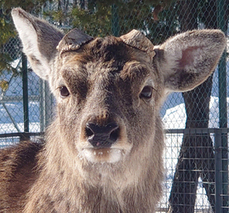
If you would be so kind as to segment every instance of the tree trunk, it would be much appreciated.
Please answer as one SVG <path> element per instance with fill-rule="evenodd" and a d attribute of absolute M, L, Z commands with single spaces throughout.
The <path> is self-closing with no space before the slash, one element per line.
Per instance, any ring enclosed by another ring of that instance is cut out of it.
<path fill-rule="evenodd" d="M 203 182 L 203 186 L 205 189 L 210 203 L 213 209 L 215 205 L 215 189 L 214 185 L 215 181 L 215 164 L 213 148 L 213 144 L 209 134 L 205 133 L 202 134 L 198 133 L 185 133 L 184 135 L 176 170 L 174 177 L 173 184 L 170 196 L 170 212 L 176 213 L 179 212 L 191 213 L 194 212 L 194 208 L 196 197 L 196 191 L 198 183 L 198 178 L 201 177 Z M 185 102 L 187 116 L 186 127 L 187 129 L 194 128 L 208 128 L 209 110 L 209 104 L 211 91 L 212 81 L 212 76 L 201 85 L 192 91 L 183 94 Z"/>
<path fill-rule="evenodd" d="M 203 186 L 205 189 L 210 203 L 214 211 L 215 203 L 215 189 L 214 185 L 215 181 L 215 164 L 213 148 L 213 143 L 208 133 L 196 134 L 192 132 L 184 134 L 183 140 L 177 165 L 169 200 L 170 204 L 169 212 L 178 213 L 178 212 L 193 213 L 196 199 L 196 191 L 198 183 L 198 178 L 201 177 L 203 182 Z M 187 117 L 186 124 L 186 129 L 197 128 L 208 128 L 209 114 L 209 105 L 212 86 L 212 75 L 205 82 L 193 90 L 182 94 L 184 99 Z M 180 16 L 181 31 L 197 29 L 197 19 L 198 1 L 196 0 L 191 1 L 185 0 L 180 2 Z M 209 16 L 205 17 L 208 24 L 207 28 L 215 28 L 216 18 L 216 12 L 213 6 L 215 4 L 214 0 L 211 0 L 212 7 L 207 8 Z M 215 13 L 211 13 L 213 9 Z M 210 17 L 212 21 L 208 21 Z"/>

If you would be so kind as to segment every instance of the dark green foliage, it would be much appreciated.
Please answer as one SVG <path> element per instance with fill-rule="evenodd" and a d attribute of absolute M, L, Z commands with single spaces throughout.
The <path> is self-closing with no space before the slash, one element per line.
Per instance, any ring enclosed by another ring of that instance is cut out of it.
<path fill-rule="evenodd" d="M 86 1 L 81 1 L 80 5 L 75 3 L 71 5 L 66 2 L 58 1 L 58 5 L 57 10 L 46 10 L 45 15 L 55 23 L 57 23 L 62 26 L 70 26 L 79 28 L 83 30 L 87 33 L 93 36 L 104 36 L 112 34 L 121 35 L 126 33 L 133 29 L 138 29 L 144 32 L 153 41 L 160 42 L 172 34 L 175 28 L 171 22 L 169 16 L 170 6 L 174 0 L 161 1 L 157 0 L 152 1 L 148 0 L 134 0 L 130 1 L 124 0 L 111 0 L 107 1 L 103 0 L 90 0 Z M 166 36 L 161 38 L 163 31 L 167 31 Z M 163 21 L 168 20 L 170 30 L 167 29 L 168 25 Z M 113 28 L 117 28 L 118 32 L 114 33 Z M 158 33 L 160 29 L 159 38 L 154 32 Z M 114 5 L 116 9 L 114 12 Z M 116 19 L 116 21 L 112 20 Z"/>

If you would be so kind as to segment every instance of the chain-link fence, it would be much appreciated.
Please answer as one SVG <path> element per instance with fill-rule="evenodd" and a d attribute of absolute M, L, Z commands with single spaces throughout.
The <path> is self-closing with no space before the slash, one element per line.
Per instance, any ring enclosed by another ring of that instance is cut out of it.
<path fill-rule="evenodd" d="M 166 150 L 164 154 L 164 163 L 166 171 L 164 185 L 164 193 L 161 201 L 158 206 L 158 212 L 188 213 L 195 212 L 229 212 L 228 181 L 228 138 L 227 117 L 229 100 L 228 98 L 229 66 L 226 52 L 225 51 L 214 74 L 205 82 L 191 92 L 173 94 L 169 96 L 161 111 L 166 132 Z M 55 3 L 47 2 L 42 8 L 41 16 L 67 30 L 73 26 L 81 29 L 94 36 L 104 36 L 110 34 L 117 36 L 124 34 L 134 28 L 140 30 L 155 44 L 161 43 L 174 34 L 188 30 L 208 28 L 221 28 L 228 36 L 228 20 L 229 4 L 228 0 L 187 0 L 165 1 L 118 1 L 112 4 L 98 1 L 75 1 L 68 0 Z M 14 69 L 2 71 L 0 77 L 0 147 L 8 145 L 29 137 L 42 134 L 52 118 L 54 101 L 46 83 L 39 79 L 31 70 L 20 50 L 20 42 L 13 37 L 1 50 L 12 58 L 11 65 Z M 57 17 L 58 11 L 62 11 L 62 16 Z"/>
<path fill-rule="evenodd" d="M 53 101 L 46 82 L 40 80 L 27 64 L 26 58 L 21 51 L 19 38 L 10 40 L 3 48 L 3 52 L 9 55 L 13 59 L 10 65 L 13 69 L 9 70 L 2 70 L 0 77 L 1 88 L 0 99 L 0 147 L 2 147 L 21 140 L 27 139 L 31 136 L 36 135 L 40 135 L 44 130 L 51 117 L 52 112 L 51 107 Z"/>

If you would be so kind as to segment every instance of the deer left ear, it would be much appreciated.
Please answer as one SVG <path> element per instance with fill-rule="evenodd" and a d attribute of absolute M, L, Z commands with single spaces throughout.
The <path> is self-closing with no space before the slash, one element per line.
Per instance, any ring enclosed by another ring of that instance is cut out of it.
<path fill-rule="evenodd" d="M 50 65 L 55 56 L 57 52 L 56 48 L 59 42 L 64 36 L 63 32 L 47 22 L 37 18 L 31 15 L 20 8 L 14 8 L 12 11 L 12 17 L 16 28 L 19 34 L 19 36 L 22 42 L 24 52 L 27 56 L 32 68 L 37 75 L 46 80 L 48 80 L 50 75 Z"/>
<path fill-rule="evenodd" d="M 163 72 L 164 78 L 164 82 L 165 86 L 168 91 L 187 91 L 192 89 L 200 84 L 206 80 L 208 76 L 212 73 L 220 58 L 223 52 L 226 45 L 226 40 L 225 36 L 223 32 L 219 30 L 194 30 L 179 34 L 169 39 L 163 44 L 154 48 L 157 55 L 155 58 L 159 70 Z"/>

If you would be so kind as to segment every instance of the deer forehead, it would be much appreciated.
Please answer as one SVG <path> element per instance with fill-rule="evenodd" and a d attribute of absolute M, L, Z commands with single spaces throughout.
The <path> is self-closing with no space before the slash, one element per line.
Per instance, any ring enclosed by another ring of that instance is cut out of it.
<path fill-rule="evenodd" d="M 61 67 L 60 72 L 60 76 L 70 87 L 75 87 L 76 84 L 82 84 L 82 82 L 85 84 L 108 84 L 109 82 L 113 84 L 116 82 L 131 83 L 137 86 L 144 84 L 145 82 L 149 82 L 153 85 L 153 78 L 156 78 L 157 73 L 153 69 L 152 63 L 146 53 L 137 49 L 130 47 L 117 38 L 113 37 L 107 37 L 103 39 L 98 38 L 86 44 L 76 51 L 65 53 L 60 58 Z M 58 82 L 64 83 L 62 79 Z"/>

